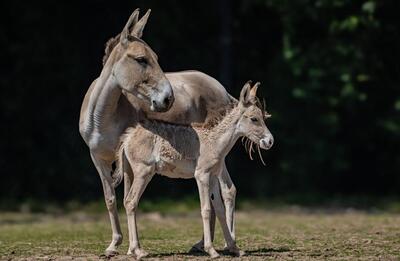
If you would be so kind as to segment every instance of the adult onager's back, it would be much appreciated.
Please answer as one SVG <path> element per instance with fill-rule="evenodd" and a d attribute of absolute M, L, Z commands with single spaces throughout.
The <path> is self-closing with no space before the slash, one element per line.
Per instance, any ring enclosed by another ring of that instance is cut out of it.
<path fill-rule="evenodd" d="M 258 83 L 252 89 L 248 83 L 242 89 L 239 102 L 229 111 L 213 126 L 180 126 L 146 120 L 134 128 L 130 128 L 122 138 L 122 142 L 118 154 L 117 169 L 114 176 L 116 185 L 125 177 L 125 194 L 124 203 L 128 217 L 128 223 L 130 243 L 128 252 L 139 258 L 146 254 L 140 247 L 136 229 L 136 211 L 139 200 L 148 183 L 156 172 L 171 178 L 195 178 L 199 189 L 204 230 L 204 250 L 213 257 L 219 256 L 212 246 L 210 227 L 210 181 L 214 180 L 209 177 L 221 175 L 224 162 L 226 156 L 239 137 L 245 136 L 262 148 L 269 149 L 273 143 L 273 138 L 265 124 L 264 119 L 267 116 L 258 105 L 256 94 Z M 238 254 L 240 253 L 231 235 L 223 214 L 221 224 L 228 249 Z"/>

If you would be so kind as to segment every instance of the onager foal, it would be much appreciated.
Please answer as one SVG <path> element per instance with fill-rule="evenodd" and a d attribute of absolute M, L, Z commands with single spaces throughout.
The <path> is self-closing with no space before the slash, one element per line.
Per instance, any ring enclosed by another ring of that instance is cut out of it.
<path fill-rule="evenodd" d="M 221 174 L 225 158 L 239 137 L 246 137 L 263 149 L 269 149 L 273 144 L 273 138 L 264 121 L 269 115 L 260 108 L 256 93 L 259 83 L 252 88 L 248 82 L 241 91 L 239 102 L 232 107 L 215 126 L 210 129 L 199 126 L 180 126 L 154 121 L 145 120 L 135 128 L 129 128 L 122 138 L 122 142 L 117 155 L 118 160 L 117 169 L 114 176 L 116 186 L 124 178 L 125 190 L 124 205 L 127 211 L 129 235 L 129 247 L 128 254 L 134 255 L 139 259 L 147 254 L 140 246 L 138 239 L 136 220 L 136 212 L 139 200 L 147 185 L 155 173 L 167 176 L 171 178 L 195 178 L 199 191 L 204 233 L 204 249 L 212 258 L 219 257 L 212 244 L 210 229 L 211 202 L 220 206 L 214 205 L 221 225 L 228 250 L 240 256 L 240 251 L 231 235 L 226 222 L 225 213 L 219 211 L 223 206 L 220 196 L 215 197 L 210 194 L 218 191 L 216 179 L 209 179 L 212 175 L 217 176 Z"/>

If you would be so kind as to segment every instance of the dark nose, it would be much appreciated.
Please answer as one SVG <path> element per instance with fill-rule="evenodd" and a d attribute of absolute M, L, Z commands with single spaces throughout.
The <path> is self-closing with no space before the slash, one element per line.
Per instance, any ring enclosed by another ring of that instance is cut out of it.
<path fill-rule="evenodd" d="M 158 112 L 163 112 L 167 111 L 167 107 L 165 106 L 164 102 L 157 102 L 156 100 L 152 100 L 152 104 L 155 111 Z"/>
<path fill-rule="evenodd" d="M 166 109 L 167 107 L 167 110 L 170 109 L 174 101 L 174 96 L 172 95 L 168 95 L 170 96 L 165 97 L 163 101 L 163 104 Z"/>
<path fill-rule="evenodd" d="M 273 145 L 274 141 L 273 137 L 271 135 L 271 137 L 268 141 L 268 145 L 271 147 Z"/>
<path fill-rule="evenodd" d="M 159 84 L 157 88 L 160 91 L 156 91 L 153 96 L 152 103 L 153 109 L 158 112 L 164 112 L 169 110 L 174 102 L 174 94 L 172 88 L 172 87 L 168 81 L 164 81 L 160 84 Z"/>
<path fill-rule="evenodd" d="M 174 101 L 174 96 L 170 94 L 163 98 L 162 98 L 159 100 L 156 99 L 152 100 L 152 102 L 154 109 L 158 112 L 164 112 L 168 111 L 171 107 Z"/>

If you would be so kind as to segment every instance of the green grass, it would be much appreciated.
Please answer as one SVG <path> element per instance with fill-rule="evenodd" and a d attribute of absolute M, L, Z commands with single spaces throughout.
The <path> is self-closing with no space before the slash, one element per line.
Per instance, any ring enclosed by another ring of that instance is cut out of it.
<path fill-rule="evenodd" d="M 312 211 L 301 209 L 291 209 L 289 210 L 274 210 L 270 212 L 253 210 L 246 212 L 242 211 L 238 213 L 236 226 L 238 246 L 248 254 L 242 259 L 249 260 L 369 260 L 400 260 L 400 214 L 372 213 L 360 211 Z M 111 235 L 110 227 L 106 213 L 101 214 L 82 212 L 74 212 L 65 215 L 43 214 L 0 213 L 0 260 L 39 260 L 52 260 L 56 259 L 71 260 L 98 260 L 109 242 Z M 201 220 L 197 210 L 184 215 L 178 214 L 143 213 L 139 214 L 139 230 L 142 247 L 151 254 L 149 260 L 167 259 L 176 260 L 207 259 L 207 256 L 193 256 L 186 254 L 191 246 L 200 239 L 202 233 Z M 127 249 L 127 231 L 125 215 L 120 214 L 125 238 L 120 250 L 121 255 L 111 260 L 124 260 Z M 223 247 L 222 236 L 219 227 L 217 227 L 216 249 L 220 251 Z M 223 256 L 222 260 L 231 260 L 230 256 Z"/>

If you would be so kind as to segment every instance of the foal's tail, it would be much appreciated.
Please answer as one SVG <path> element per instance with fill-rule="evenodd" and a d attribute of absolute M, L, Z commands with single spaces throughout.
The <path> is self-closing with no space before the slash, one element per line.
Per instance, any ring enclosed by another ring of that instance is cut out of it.
<path fill-rule="evenodd" d="M 113 187 L 115 188 L 120 184 L 123 179 L 124 173 L 124 164 L 126 164 L 127 159 L 126 159 L 124 147 L 124 143 L 121 143 L 116 156 L 116 168 L 112 176 L 113 182 Z"/>

